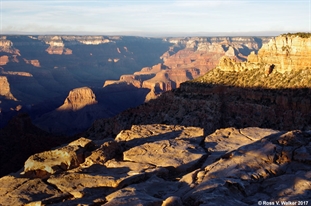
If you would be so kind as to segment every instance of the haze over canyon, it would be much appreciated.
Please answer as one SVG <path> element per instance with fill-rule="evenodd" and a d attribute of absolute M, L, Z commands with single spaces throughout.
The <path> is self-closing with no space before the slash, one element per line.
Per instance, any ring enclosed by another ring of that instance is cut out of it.
<path fill-rule="evenodd" d="M 224 55 L 243 62 L 251 51 L 257 52 L 261 45 L 271 39 L 267 37 L 211 37 L 163 38 L 121 37 L 97 36 L 2 36 L 0 40 L 1 72 L 0 80 L 1 86 L 0 94 L 1 102 L 0 106 L 1 110 L 0 116 L 2 128 L 18 111 L 23 111 L 29 114 L 35 124 L 46 131 L 56 134 L 73 134 L 87 129 L 95 119 L 113 116 L 127 108 L 137 106 L 144 102 L 154 98 L 161 93 L 179 87 L 180 83 L 201 76 L 216 66 L 220 58 Z"/>

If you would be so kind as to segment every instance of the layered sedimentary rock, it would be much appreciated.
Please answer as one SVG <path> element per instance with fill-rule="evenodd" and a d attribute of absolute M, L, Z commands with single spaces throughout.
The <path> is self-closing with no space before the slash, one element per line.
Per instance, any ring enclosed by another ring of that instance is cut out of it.
<path fill-rule="evenodd" d="M 280 60 L 270 57 L 276 61 L 268 63 L 250 61 L 242 62 L 226 57 L 222 57 L 218 65 L 215 69 L 192 81 L 182 83 L 180 88 L 172 92 L 165 93 L 157 99 L 139 107 L 127 111 L 109 120 L 97 120 L 89 131 L 89 135 L 96 136 L 96 132 L 104 132 L 108 135 L 116 135 L 118 131 L 128 127 L 132 124 L 169 123 L 185 125 L 192 125 L 202 127 L 209 133 L 218 128 L 227 127 L 247 127 L 251 126 L 262 127 L 266 127 L 280 130 L 309 129 L 311 120 L 310 117 L 311 111 L 310 102 L 311 72 L 309 68 L 297 66 L 297 69 L 293 69 L 284 73 L 274 68 L 273 65 L 280 65 Z M 308 54 L 301 56 L 308 64 Z M 258 51 L 259 55 L 266 46 Z M 306 42 L 302 37 L 301 43 Z M 297 49 L 292 46 L 292 50 Z"/>
<path fill-rule="evenodd" d="M 65 100 L 63 105 L 58 108 L 57 110 L 61 111 L 64 110 L 69 110 L 76 111 L 81 109 L 86 106 L 94 104 L 97 104 L 96 97 L 95 95 L 91 89 L 87 87 L 82 87 L 84 88 L 77 88 L 73 90 L 70 91 L 68 96 Z"/>
<path fill-rule="evenodd" d="M 296 35 L 282 35 L 271 39 L 269 43 L 264 45 L 258 54 L 257 59 L 252 54 L 249 58 L 249 61 L 260 62 L 267 64 L 275 64 L 275 70 L 282 73 L 294 70 L 309 68 L 311 68 L 311 37 L 307 38 L 300 37 Z"/>
<path fill-rule="evenodd" d="M 72 50 L 65 48 L 64 42 L 63 42 L 61 37 L 59 36 L 55 36 L 49 39 L 44 39 L 46 44 L 48 44 L 50 45 L 46 50 L 47 53 L 50 54 L 56 54 L 61 55 L 63 54 L 68 55 L 72 54 Z"/>
<path fill-rule="evenodd" d="M 220 62 L 217 67 L 222 70 L 227 71 L 243 71 L 251 69 L 260 69 L 261 67 L 265 67 L 266 73 L 268 75 L 274 70 L 275 72 L 282 73 L 300 70 L 303 69 L 311 69 L 311 37 L 302 37 L 292 34 L 294 35 L 281 35 L 270 40 L 269 43 L 263 45 L 261 49 L 259 50 L 257 56 L 253 51 L 247 58 L 247 62 L 243 63 L 238 63 L 233 60 L 229 58 L 223 58 Z"/>
<path fill-rule="evenodd" d="M 0 58 L 0 66 L 5 65 L 9 62 L 9 57 L 6 55 L 2 56 Z"/>
<path fill-rule="evenodd" d="M 86 128 L 90 123 L 93 119 L 94 114 L 103 115 L 99 105 L 97 105 L 98 102 L 94 93 L 91 88 L 85 87 L 77 88 L 70 91 L 67 97 L 62 105 L 56 109 L 50 112 L 43 115 L 35 120 L 34 123 L 43 129 L 47 131 L 52 132 L 59 134 L 70 134 L 80 132 L 82 128 Z"/>
<path fill-rule="evenodd" d="M 29 113 L 34 121 L 43 115 L 50 112 L 58 108 L 64 101 L 69 91 L 75 88 L 85 87 L 101 87 L 106 79 L 117 79 L 123 74 L 132 73 L 145 66 L 157 64 L 161 61 L 159 58 L 168 49 L 171 44 L 158 38 L 99 36 L 65 36 L 61 35 L 53 36 L 28 36 L 9 35 L 0 37 L 0 62 L 1 66 L 0 71 L 1 76 L 6 76 L 10 85 L 10 90 L 19 101 L 23 111 Z M 114 115 L 127 108 L 125 103 L 130 102 L 128 106 L 136 106 L 144 102 L 146 88 L 139 92 L 144 98 L 137 97 L 135 93 L 139 93 L 136 88 L 128 87 L 132 91 L 126 90 L 125 95 L 120 93 L 124 89 L 112 89 L 113 94 L 110 93 L 108 98 L 102 97 L 110 100 L 103 103 L 106 111 L 96 118 L 102 118 Z M 11 108 L 13 109 L 17 106 L 16 102 L 6 99 L 1 98 L 1 127 L 5 125 L 13 115 Z M 88 126 L 95 120 L 91 118 L 87 118 L 89 122 Z M 129 95 L 134 95 L 135 99 L 129 101 Z M 106 87 L 105 96 L 109 93 Z M 121 91 L 117 94 L 115 90 Z M 47 124 L 45 128 L 49 128 Z M 119 97 L 122 95 L 126 97 Z"/>
<path fill-rule="evenodd" d="M 14 48 L 12 41 L 8 40 L 6 36 L 1 36 L 0 39 L 0 52 L 10 53 L 11 54 L 20 55 L 18 49 Z"/>
<path fill-rule="evenodd" d="M 39 60 L 29 60 L 25 59 L 23 60 L 27 63 L 25 64 L 30 64 L 36 67 L 40 67 L 40 63 Z"/>
<path fill-rule="evenodd" d="M 148 97 L 155 97 L 160 93 L 174 89 L 179 87 L 181 83 L 201 76 L 215 67 L 222 56 L 227 56 L 239 61 L 245 60 L 247 55 L 252 51 L 257 52 L 261 45 L 269 39 L 267 38 L 245 38 L 247 37 L 231 38 L 227 37 L 223 38 L 219 37 L 211 38 L 194 38 L 169 38 L 164 40 L 174 44 L 170 49 L 161 56 L 163 63 L 149 67 L 142 68 L 142 70 L 133 74 L 131 78 L 126 78 L 126 76 L 121 76 L 120 80 L 116 81 L 109 80 L 105 82 L 104 86 L 111 85 L 117 86 L 123 83 L 131 84 L 139 88 L 149 88 L 151 91 L 145 100 L 151 99 Z"/>
<path fill-rule="evenodd" d="M 10 87 L 10 85 L 6 76 L 0 76 L 0 96 L 2 96 L 7 99 L 13 100 L 17 100 L 16 99 L 11 92 Z"/>
<path fill-rule="evenodd" d="M 96 119 L 103 118 L 107 118 L 112 116 L 118 114 L 120 110 L 124 110 L 130 107 L 134 107 L 140 105 L 144 100 L 144 98 L 149 91 L 142 89 L 132 88 L 127 86 L 116 89 L 107 87 L 105 88 L 93 88 L 91 89 L 87 87 L 77 88 L 70 91 L 63 104 L 57 108 L 38 117 L 34 120 L 34 124 L 44 130 L 55 134 L 72 135 L 86 130 Z"/>
<path fill-rule="evenodd" d="M 310 173 L 311 165 L 310 141 L 311 137 L 310 131 L 281 131 L 251 127 L 240 129 L 232 128 L 220 129 L 209 135 L 205 135 L 202 128 L 173 125 L 156 124 L 152 125 L 135 125 L 129 130 L 121 131 L 115 140 L 102 138 L 97 140 L 91 140 L 83 137 L 62 147 L 33 155 L 25 163 L 24 171 L 0 178 L 0 204 L 4 205 L 75 205 L 79 204 L 92 205 L 163 205 L 257 205 L 259 201 L 275 202 L 280 201 L 310 201 L 311 177 Z M 60 155 L 65 155 L 61 158 L 54 158 Z"/>

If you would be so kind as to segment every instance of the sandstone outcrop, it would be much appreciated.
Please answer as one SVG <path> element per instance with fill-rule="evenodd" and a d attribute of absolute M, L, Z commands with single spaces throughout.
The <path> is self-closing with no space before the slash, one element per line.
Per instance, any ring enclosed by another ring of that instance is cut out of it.
<path fill-rule="evenodd" d="M 25 59 L 23 60 L 27 63 L 25 64 L 30 64 L 36 67 L 41 67 L 40 64 L 39 60 L 29 60 Z"/>
<path fill-rule="evenodd" d="M 9 57 L 6 55 L 2 56 L 0 56 L 0 66 L 5 65 L 9 62 Z"/>
<path fill-rule="evenodd" d="M 80 204 L 89 205 L 160 205 L 164 206 L 173 205 L 257 205 L 259 201 L 273 202 L 278 201 L 310 201 L 311 178 L 310 174 L 311 164 L 311 158 L 310 145 L 311 135 L 310 131 L 280 131 L 253 127 L 241 129 L 232 128 L 220 129 L 209 135 L 205 136 L 201 128 L 172 125 L 157 124 L 153 125 L 135 125 L 129 130 L 122 131 L 115 139 L 103 138 L 96 140 L 82 138 L 54 150 L 37 154 L 29 158 L 25 163 L 24 172 L 11 174 L 0 178 L 0 205 L 76 205 Z M 73 166 L 68 168 L 67 159 L 53 159 L 53 156 L 44 154 L 57 151 L 71 151 L 74 158 L 68 160 Z M 42 176 L 42 172 L 38 172 L 38 168 L 48 171 L 53 167 L 58 170 Z M 102 157 L 108 158 L 89 161 L 91 156 L 96 157 L 100 149 Z M 136 157 L 128 159 L 127 154 L 136 149 L 142 152 L 135 153 Z M 184 152 L 177 152 L 182 145 Z M 30 162 L 34 163 L 29 167 Z"/>
<path fill-rule="evenodd" d="M 307 38 L 303 38 L 298 36 L 292 35 L 281 35 L 270 40 L 268 44 L 265 44 L 262 48 L 258 53 L 258 58 L 257 62 L 261 62 L 267 64 L 275 64 L 275 70 L 282 73 L 294 70 L 302 69 L 311 68 L 311 37 Z M 254 58 L 253 56 L 250 57 Z"/>
<path fill-rule="evenodd" d="M 62 39 L 62 37 L 58 36 L 54 36 L 49 38 L 40 37 L 37 39 L 44 39 L 45 43 L 49 45 L 50 45 L 46 50 L 47 53 L 50 54 L 56 54 L 61 55 L 63 54 L 68 55 L 72 54 L 72 50 L 65 48 L 65 45 Z"/>
<path fill-rule="evenodd" d="M 30 73 L 26 72 L 21 72 L 7 71 L 3 71 L 2 69 L 1 74 L 8 76 L 12 76 L 10 75 L 16 76 L 14 75 L 19 76 L 28 77 L 32 77 L 34 76 Z"/>
<path fill-rule="evenodd" d="M 51 132 L 57 134 L 73 134 L 81 131 L 82 128 L 87 128 L 90 123 L 100 116 L 106 116 L 102 114 L 107 110 L 105 108 L 101 108 L 101 105 L 98 105 L 98 102 L 94 93 L 90 88 L 86 87 L 82 87 L 71 90 L 68 95 L 63 104 L 56 109 L 52 111 L 41 116 L 34 121 L 34 124 L 46 131 Z"/>
<path fill-rule="evenodd" d="M 13 95 L 10 90 L 10 85 L 6 76 L 0 76 L 0 96 L 2 96 L 7 99 L 13 100 L 17 100 L 16 99 Z"/>
<path fill-rule="evenodd" d="M 18 49 L 14 48 L 12 41 L 8 40 L 6 36 L 1 36 L 0 39 L 0 52 L 3 52 L 11 54 L 20 55 Z"/>
<path fill-rule="evenodd" d="M 270 40 L 269 43 L 263 45 L 261 49 L 259 50 L 257 55 L 252 51 L 247 58 L 247 62 L 238 63 L 233 60 L 230 60 L 230 58 L 222 58 L 216 67 L 224 71 L 236 71 L 238 72 L 253 69 L 259 69 L 264 67 L 268 67 L 266 75 L 269 75 L 273 70 L 279 73 L 283 73 L 306 69 L 311 68 L 311 48 L 310 50 L 311 42 L 311 37 L 307 38 L 300 37 L 293 34 L 294 35 L 281 35 Z M 272 70 L 271 65 L 273 68 Z"/>
<path fill-rule="evenodd" d="M 89 105 L 97 104 L 96 97 L 92 90 L 93 89 L 91 89 L 87 87 L 83 87 L 81 88 L 77 88 L 70 91 L 67 98 L 65 99 L 64 104 L 57 109 L 59 111 L 67 110 L 72 111 L 76 111 L 81 109 Z"/>
<path fill-rule="evenodd" d="M 57 173 L 78 167 L 82 163 L 83 163 L 85 158 L 84 155 L 88 149 L 93 146 L 91 140 L 85 139 L 86 138 L 81 138 L 69 144 L 70 145 L 55 150 L 42 152 L 42 153 L 35 154 L 29 157 L 25 163 L 24 168 L 23 175 L 31 178 L 36 177 L 44 178 L 45 177 Z"/>
<path fill-rule="evenodd" d="M 135 87 L 131 87 L 127 85 L 122 85 L 117 88 L 116 87 L 94 88 L 91 89 L 87 87 L 77 88 L 70 91 L 63 104 L 57 108 L 38 117 L 34 121 L 35 125 L 44 130 L 57 135 L 72 135 L 87 130 L 96 119 L 107 118 L 115 115 L 129 107 L 135 107 L 144 102 L 144 98 L 148 92 L 146 89 L 138 89 Z"/>

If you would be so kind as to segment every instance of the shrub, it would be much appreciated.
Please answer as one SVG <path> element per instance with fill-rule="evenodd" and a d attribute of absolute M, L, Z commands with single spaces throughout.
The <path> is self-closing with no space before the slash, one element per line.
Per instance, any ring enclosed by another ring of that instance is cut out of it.
<path fill-rule="evenodd" d="M 303 32 L 298 32 L 296 33 L 291 33 L 283 34 L 281 35 L 285 37 L 286 36 L 297 36 L 303 38 L 310 38 L 311 37 L 311 33 Z"/>

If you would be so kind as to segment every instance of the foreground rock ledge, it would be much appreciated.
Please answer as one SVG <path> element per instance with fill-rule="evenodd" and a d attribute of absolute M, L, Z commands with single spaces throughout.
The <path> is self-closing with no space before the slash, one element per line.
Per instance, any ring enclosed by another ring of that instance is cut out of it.
<path fill-rule="evenodd" d="M 31 156 L 25 163 L 24 171 L 20 174 L 16 173 L 0 178 L 0 205 L 127 205 L 252 205 L 258 205 L 258 201 L 311 201 L 311 131 L 278 131 L 269 129 L 253 128 L 238 129 L 234 128 L 219 129 L 212 134 L 204 136 L 202 128 L 154 124 L 156 125 L 135 125 L 129 130 L 124 130 L 114 139 L 91 140 L 86 138 L 81 138 L 60 148 Z M 66 154 L 66 158 L 62 158 L 61 153 Z"/>

